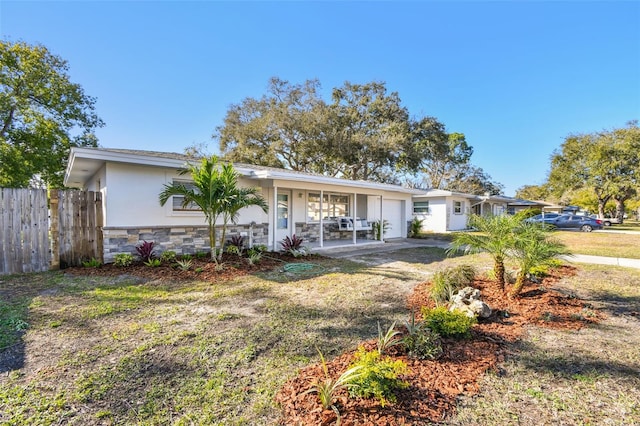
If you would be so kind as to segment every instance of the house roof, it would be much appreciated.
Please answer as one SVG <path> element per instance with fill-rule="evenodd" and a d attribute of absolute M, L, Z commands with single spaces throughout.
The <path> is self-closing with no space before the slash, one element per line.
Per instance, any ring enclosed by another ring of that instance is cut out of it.
<path fill-rule="evenodd" d="M 183 169 L 186 163 L 190 162 L 199 161 L 199 158 L 179 153 L 138 150 L 103 148 L 83 148 L 75 147 L 71 149 L 64 182 L 66 186 L 75 187 L 83 186 L 88 179 L 92 176 L 107 162 L 113 162 L 179 169 Z M 416 194 L 422 191 L 389 184 L 357 180 L 351 180 L 308 173 L 263 166 L 234 163 L 234 168 L 244 177 L 261 180 L 270 179 L 338 185 L 369 189 Z"/>
<path fill-rule="evenodd" d="M 412 198 L 426 198 L 449 197 L 455 197 L 464 198 L 476 201 L 485 201 L 500 202 L 507 203 L 510 199 L 510 197 L 503 196 L 499 195 L 478 195 L 466 193 L 445 190 L 437 189 L 430 189 L 428 190 L 422 190 L 420 194 L 414 194 Z"/>

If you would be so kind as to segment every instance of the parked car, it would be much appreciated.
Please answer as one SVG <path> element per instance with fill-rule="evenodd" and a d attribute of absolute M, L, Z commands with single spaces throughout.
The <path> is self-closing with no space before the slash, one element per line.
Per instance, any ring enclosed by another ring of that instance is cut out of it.
<path fill-rule="evenodd" d="M 601 219 L 604 226 L 610 226 L 613 224 L 617 224 L 621 223 L 619 219 L 616 217 L 606 217 Z"/>
<path fill-rule="evenodd" d="M 548 224 L 553 222 L 556 218 L 560 216 L 560 214 L 558 213 L 546 213 L 543 215 L 544 214 L 539 214 L 526 219 L 527 222 L 531 222 L 546 223 Z"/>
<path fill-rule="evenodd" d="M 599 230 L 603 228 L 602 220 L 583 215 L 564 214 L 559 216 L 548 224 L 554 228 L 561 229 L 577 229 L 586 232 L 590 232 L 594 230 Z"/>

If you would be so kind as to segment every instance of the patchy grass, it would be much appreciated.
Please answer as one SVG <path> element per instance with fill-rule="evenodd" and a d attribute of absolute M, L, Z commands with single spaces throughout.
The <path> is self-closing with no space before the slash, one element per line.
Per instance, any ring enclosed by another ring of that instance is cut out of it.
<path fill-rule="evenodd" d="M 177 424 L 271 425 L 279 422 L 279 411 L 272 401 L 276 392 L 298 369 L 318 360 L 316 345 L 329 359 L 377 335 L 377 325 L 406 319 L 405 298 L 415 284 L 439 269 L 461 263 L 472 264 L 485 271 L 493 266 L 486 254 L 445 259 L 442 249 L 424 248 L 365 256 L 357 261 L 318 259 L 322 274 L 312 275 L 274 271 L 217 283 L 154 281 L 144 282 L 132 277 L 69 276 L 59 272 L 1 277 L 0 331 L 12 346 L 0 353 L 0 424 L 24 425 L 37 424 Z M 464 399 L 459 414 L 448 422 L 454 424 L 631 424 L 640 422 L 638 352 L 640 341 L 638 315 L 640 300 L 640 271 L 609 267 L 581 266 L 579 274 L 562 282 L 563 290 L 589 299 L 593 309 L 602 308 L 610 318 L 598 326 L 575 332 L 531 329 L 528 336 L 505 362 L 502 374 L 487 375 L 479 397 Z M 18 324 L 10 319 L 17 318 L 29 325 L 18 333 L 4 324 Z"/>
<path fill-rule="evenodd" d="M 594 232 L 590 233 L 567 231 L 557 231 L 552 234 L 554 238 L 559 240 L 566 244 L 573 253 L 580 254 L 614 257 L 640 259 L 640 233 L 628 234 L 624 233 Z"/>

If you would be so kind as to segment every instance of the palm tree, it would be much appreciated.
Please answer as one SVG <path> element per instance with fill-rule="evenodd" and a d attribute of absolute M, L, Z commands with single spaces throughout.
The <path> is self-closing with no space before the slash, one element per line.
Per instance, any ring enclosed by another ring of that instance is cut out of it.
<path fill-rule="evenodd" d="M 514 285 L 509 293 L 509 297 L 517 297 L 520 293 L 524 285 L 527 276 L 534 267 L 546 267 L 554 265 L 559 255 L 569 255 L 570 253 L 564 244 L 558 241 L 549 238 L 549 228 L 543 224 L 523 221 L 515 230 L 514 247 L 510 253 L 510 257 L 516 260 L 520 268 Z"/>
<path fill-rule="evenodd" d="M 180 175 L 190 173 L 193 180 L 192 186 L 176 183 L 169 185 L 165 185 L 164 189 L 159 195 L 160 204 L 164 206 L 171 196 L 183 196 L 183 207 L 193 204 L 197 205 L 203 212 L 209 228 L 209 235 L 211 247 L 211 259 L 216 262 L 221 260 L 222 252 L 218 253 L 216 238 L 216 225 L 219 217 L 223 218 L 223 239 L 226 232 L 226 226 L 230 220 L 235 222 L 240 209 L 253 205 L 259 205 L 266 213 L 267 209 L 266 202 L 256 189 L 238 188 L 238 175 L 231 163 L 221 164 L 215 155 L 210 158 L 203 158 L 199 166 L 188 164 L 186 169 L 180 171 Z"/>
<path fill-rule="evenodd" d="M 505 286 L 505 269 L 504 262 L 508 255 L 514 244 L 514 230 L 523 219 L 515 216 L 505 215 L 493 215 L 487 216 L 471 215 L 468 222 L 469 227 L 474 229 L 474 232 L 462 232 L 455 234 L 453 241 L 447 252 L 450 255 L 462 250 L 467 254 L 472 253 L 487 252 L 491 255 L 494 261 L 494 273 L 498 284 L 503 290 Z"/>

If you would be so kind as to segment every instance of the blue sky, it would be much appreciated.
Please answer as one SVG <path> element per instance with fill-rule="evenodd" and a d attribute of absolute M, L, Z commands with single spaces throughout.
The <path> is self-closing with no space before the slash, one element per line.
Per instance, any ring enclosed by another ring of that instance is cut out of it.
<path fill-rule="evenodd" d="M 97 132 L 102 147 L 181 151 L 190 144 L 206 142 L 214 154 L 218 150 L 211 136 L 232 103 L 265 94 L 269 77 L 276 76 L 294 83 L 319 78 L 328 100 L 331 89 L 347 82 L 385 81 L 389 91 L 396 91 L 413 116 L 434 116 L 446 125 L 448 132 L 463 132 L 475 151 L 471 161 L 505 186 L 507 196 L 523 185 L 544 183 L 549 167 L 549 157 L 567 135 L 623 127 L 629 120 L 640 119 L 640 2 L 561 2 L 471 1 L 355 2 L 79 1 L 0 1 L 0 32 L 3 40 L 39 43 L 69 62 L 71 79 L 97 99 L 97 113 L 107 124 Z"/>

